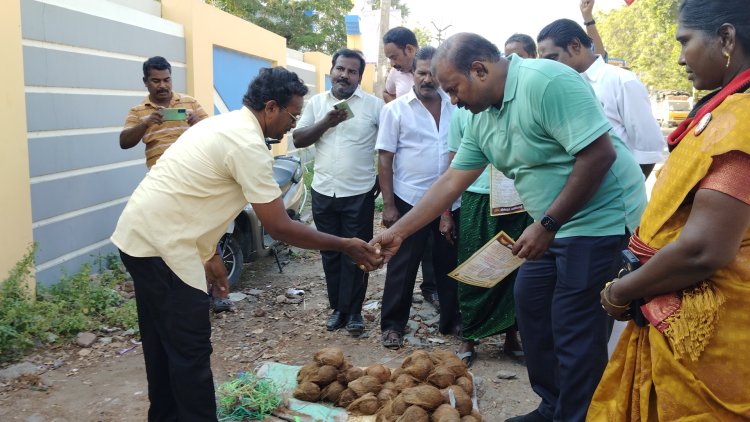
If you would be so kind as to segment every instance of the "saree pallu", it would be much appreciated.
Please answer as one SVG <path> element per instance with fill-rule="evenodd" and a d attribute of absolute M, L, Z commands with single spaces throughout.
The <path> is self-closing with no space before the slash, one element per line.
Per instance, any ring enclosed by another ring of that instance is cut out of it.
<path fill-rule="evenodd" d="M 711 289 L 711 294 L 720 299 L 714 315 L 702 320 L 711 320 L 698 338 L 687 339 L 667 330 L 663 333 L 651 325 L 641 328 L 630 322 L 623 333 L 594 395 L 587 417 L 587 421 L 750 421 L 750 229 L 744 234 L 739 251 L 729 264 L 698 285 Z M 676 240 L 687 222 L 692 208 L 691 197 L 695 188 L 708 173 L 714 158 L 733 150 L 750 154 L 750 94 L 733 94 L 712 112 L 711 120 L 703 131 L 690 130 L 671 154 L 658 176 L 651 200 L 643 216 L 639 234 L 642 241 L 657 250 Z M 685 289 L 682 302 L 691 295 L 701 296 L 697 289 Z M 695 312 L 696 307 L 683 308 L 675 314 L 678 319 L 681 313 Z M 700 321 L 702 315 L 682 315 Z"/>

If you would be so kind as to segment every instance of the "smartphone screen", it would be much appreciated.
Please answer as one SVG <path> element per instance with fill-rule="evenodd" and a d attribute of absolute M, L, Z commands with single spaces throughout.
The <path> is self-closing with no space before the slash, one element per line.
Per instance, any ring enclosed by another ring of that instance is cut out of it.
<path fill-rule="evenodd" d="M 164 120 L 174 121 L 183 120 L 187 120 L 187 110 L 184 108 L 166 108 L 162 110 L 162 115 Z"/>

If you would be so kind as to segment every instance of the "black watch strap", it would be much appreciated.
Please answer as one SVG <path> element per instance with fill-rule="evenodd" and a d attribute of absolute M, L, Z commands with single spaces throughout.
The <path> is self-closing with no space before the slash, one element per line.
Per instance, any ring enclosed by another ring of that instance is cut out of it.
<path fill-rule="evenodd" d="M 559 230 L 560 229 L 560 225 L 554 218 L 550 216 L 545 214 L 540 221 L 540 224 L 548 231 L 555 232 Z"/>
<path fill-rule="evenodd" d="M 592 20 L 584 22 L 585 27 L 586 26 L 590 26 L 596 24 L 596 22 L 593 18 Z"/>

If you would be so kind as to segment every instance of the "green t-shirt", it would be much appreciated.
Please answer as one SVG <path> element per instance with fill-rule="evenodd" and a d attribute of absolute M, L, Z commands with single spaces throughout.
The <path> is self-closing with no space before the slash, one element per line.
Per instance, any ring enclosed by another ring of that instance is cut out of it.
<path fill-rule="evenodd" d="M 453 168 L 464 170 L 481 168 L 490 163 L 513 180 L 526 209 L 534 219 L 539 220 L 562 190 L 572 170 L 576 155 L 611 128 L 590 85 L 573 69 L 552 60 L 525 60 L 514 55 L 509 66 L 502 107 L 498 109 L 493 107 L 473 117 L 465 130 L 460 149 L 452 163 Z M 556 237 L 587 236 L 604 236 L 622 234 L 627 226 L 632 232 L 637 226 L 646 203 L 645 185 L 642 172 L 624 143 L 611 132 L 609 132 L 618 157 L 606 175 L 594 197 L 567 222 L 563 225 Z"/>
<path fill-rule="evenodd" d="M 450 125 L 448 139 L 448 147 L 451 152 L 457 152 L 461 143 L 462 138 L 464 134 L 465 128 L 469 123 L 473 114 L 469 110 L 461 108 L 457 108 L 453 114 Z M 488 165 L 483 172 L 472 184 L 466 191 L 481 194 L 490 194 L 490 168 Z"/>

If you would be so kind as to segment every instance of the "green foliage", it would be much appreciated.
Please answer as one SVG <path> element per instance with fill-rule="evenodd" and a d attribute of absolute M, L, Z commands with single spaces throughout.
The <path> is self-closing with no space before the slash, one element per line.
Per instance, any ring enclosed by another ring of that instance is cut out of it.
<path fill-rule="evenodd" d="M 416 27 L 412 29 L 417 39 L 417 41 L 420 47 L 424 47 L 430 45 L 437 47 L 437 39 L 433 44 L 433 37 L 431 33 L 427 28 L 423 27 Z"/>
<path fill-rule="evenodd" d="M 596 16 L 597 26 L 610 57 L 623 58 L 626 63 L 640 78 L 642 82 L 652 90 L 672 90 L 691 91 L 691 84 L 686 78 L 683 68 L 676 63 L 680 52 L 680 44 L 675 40 L 678 0 L 637 0 L 632 6 L 615 9 L 607 13 Z"/>
<path fill-rule="evenodd" d="M 294 49 L 302 51 L 319 51 L 331 54 L 347 44 L 344 17 L 352 8 L 352 0 L 211 0 L 210 3 L 227 12 L 235 15 L 286 38 L 288 47 Z"/>
<path fill-rule="evenodd" d="M 52 341 L 58 338 L 67 338 L 81 331 L 96 329 L 103 325 L 114 326 L 125 329 L 137 328 L 137 313 L 134 299 L 125 300 L 116 290 L 117 286 L 126 280 L 125 272 L 117 257 L 112 255 L 99 260 L 100 274 L 91 275 L 91 265 L 83 265 L 79 274 L 63 277 L 59 283 L 51 287 L 37 286 L 36 300 L 32 301 L 25 288 L 31 276 L 34 254 L 32 249 L 14 268 L 0 286 L 0 363 L 16 360 L 32 347 Z"/>

